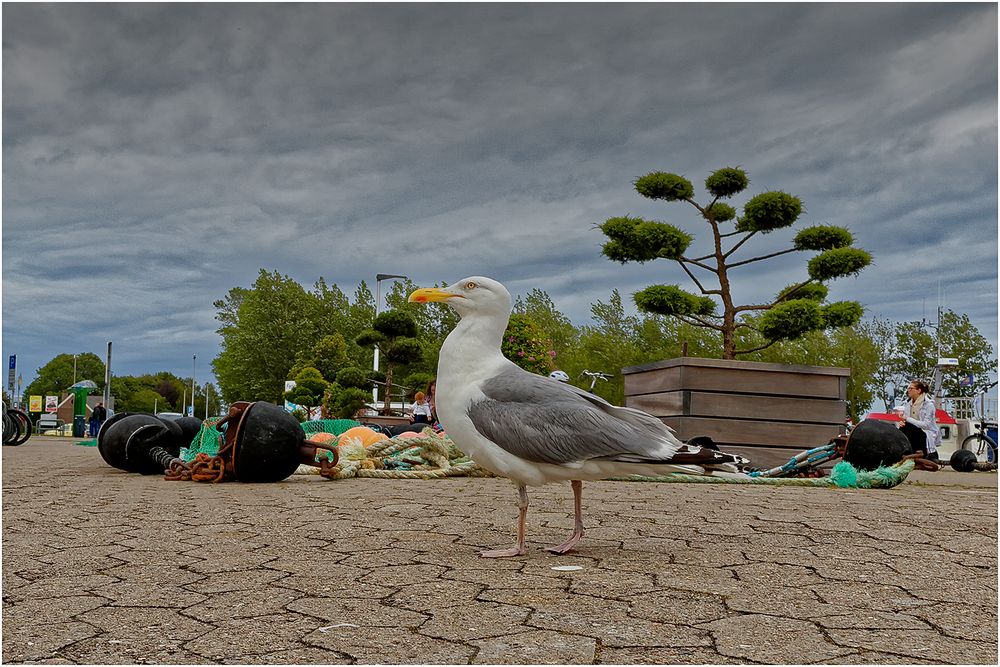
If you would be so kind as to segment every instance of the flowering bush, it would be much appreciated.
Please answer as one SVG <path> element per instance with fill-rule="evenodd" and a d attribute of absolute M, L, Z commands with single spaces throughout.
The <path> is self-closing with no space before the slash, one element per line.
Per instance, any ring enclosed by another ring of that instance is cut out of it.
<path fill-rule="evenodd" d="M 540 328 L 525 315 L 514 313 L 511 317 L 502 342 L 501 348 L 503 355 L 527 371 L 546 375 L 556 368 L 552 362 L 557 353 L 552 348 L 551 341 L 545 338 Z"/>

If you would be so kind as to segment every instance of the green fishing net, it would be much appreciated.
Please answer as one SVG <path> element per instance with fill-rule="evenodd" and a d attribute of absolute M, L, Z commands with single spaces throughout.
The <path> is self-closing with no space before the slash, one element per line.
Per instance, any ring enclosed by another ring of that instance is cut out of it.
<path fill-rule="evenodd" d="M 204 453 L 209 456 L 216 456 L 223 440 L 223 434 L 215 427 L 222 418 L 214 418 L 204 421 L 201 429 L 188 447 L 181 449 L 180 458 L 186 462 L 193 461 L 199 453 Z M 320 419 L 305 422 L 301 424 L 307 439 L 313 435 L 322 432 L 338 435 L 355 426 L 359 426 L 360 422 L 348 419 Z M 332 460 L 332 454 L 326 452 L 327 456 Z"/>

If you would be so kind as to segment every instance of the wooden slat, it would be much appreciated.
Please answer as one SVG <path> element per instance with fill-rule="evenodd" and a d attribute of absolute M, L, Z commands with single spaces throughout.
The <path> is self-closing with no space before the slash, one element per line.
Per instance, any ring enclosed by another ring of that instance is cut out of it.
<path fill-rule="evenodd" d="M 788 447 L 800 451 L 826 444 L 832 438 L 839 434 L 840 425 L 767 422 L 759 422 L 735 419 L 716 419 L 700 417 L 664 417 L 662 421 L 673 428 L 682 441 L 698 435 L 708 435 L 721 446 L 745 446 Z"/>
<path fill-rule="evenodd" d="M 785 373 L 776 371 L 760 372 L 733 369 L 711 368 L 691 368 L 683 367 L 644 372 L 626 376 L 624 380 L 625 396 L 683 390 L 702 391 L 724 391 L 728 393 L 746 393 L 779 396 L 799 396 L 817 398 L 846 399 L 846 384 L 840 377 L 832 375 L 812 375 L 801 373 Z"/>
<path fill-rule="evenodd" d="M 626 397 L 626 406 L 636 408 L 658 417 L 685 416 L 715 417 L 819 423 L 841 425 L 846 417 L 846 402 L 841 400 L 764 396 L 748 394 L 729 394 L 688 391 L 674 391 Z"/>
<path fill-rule="evenodd" d="M 756 362 L 737 360 L 727 360 L 696 357 L 678 357 L 671 359 L 664 360 L 623 368 L 622 373 L 626 375 L 649 371 L 679 367 L 693 367 L 785 372 L 840 376 L 850 376 L 850 370 L 846 368 L 772 363 L 768 362 Z"/>

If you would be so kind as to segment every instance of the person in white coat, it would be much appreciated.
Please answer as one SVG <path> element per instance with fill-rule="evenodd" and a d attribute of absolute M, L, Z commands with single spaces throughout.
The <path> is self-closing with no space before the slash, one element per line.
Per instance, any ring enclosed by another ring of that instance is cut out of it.
<path fill-rule="evenodd" d="M 941 441 L 940 431 L 936 422 L 936 408 L 933 400 L 929 394 L 929 386 L 921 380 L 912 380 L 906 390 L 908 402 L 896 410 L 900 420 L 898 426 L 908 438 L 914 452 L 923 451 L 926 458 L 934 461 L 938 461 L 937 446 Z"/>

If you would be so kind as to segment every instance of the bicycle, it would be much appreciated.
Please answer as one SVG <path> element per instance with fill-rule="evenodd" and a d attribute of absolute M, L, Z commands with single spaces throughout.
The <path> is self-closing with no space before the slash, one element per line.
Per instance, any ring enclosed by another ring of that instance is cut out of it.
<path fill-rule="evenodd" d="M 3 404 L 3 445 L 18 446 L 27 442 L 31 435 L 31 423 L 30 419 L 26 413 L 20 410 L 8 407 L 5 401 Z"/>
<path fill-rule="evenodd" d="M 607 381 L 614 375 L 601 372 L 594 372 L 584 369 L 577 378 L 586 376 L 591 378 L 590 386 L 588 391 L 591 393 L 595 393 L 595 386 L 598 379 L 605 381 Z"/>
<path fill-rule="evenodd" d="M 997 452 L 997 444 L 987 433 L 988 422 L 985 415 L 985 409 L 981 409 L 976 420 L 976 431 L 965 438 L 961 444 L 961 449 L 971 451 L 976 454 L 977 461 L 986 462 L 996 464 L 998 459 Z M 986 393 L 998 383 L 994 382 L 979 395 L 984 405 Z"/>

